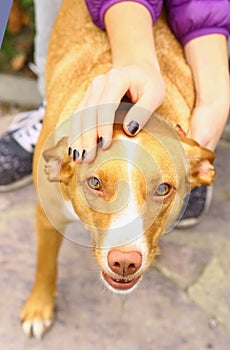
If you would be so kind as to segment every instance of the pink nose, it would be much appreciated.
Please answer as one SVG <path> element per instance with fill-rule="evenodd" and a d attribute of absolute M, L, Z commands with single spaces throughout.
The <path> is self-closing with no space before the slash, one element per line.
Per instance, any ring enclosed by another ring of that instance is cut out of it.
<path fill-rule="evenodd" d="M 126 276 L 131 275 L 138 271 L 141 266 L 142 262 L 142 258 L 141 254 L 137 251 L 123 252 L 119 250 L 111 250 L 108 254 L 108 264 L 112 271 L 122 276 Z"/>

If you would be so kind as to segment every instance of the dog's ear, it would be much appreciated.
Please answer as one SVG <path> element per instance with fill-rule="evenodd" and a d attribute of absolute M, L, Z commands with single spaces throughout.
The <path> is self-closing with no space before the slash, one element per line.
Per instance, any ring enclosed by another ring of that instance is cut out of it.
<path fill-rule="evenodd" d="M 45 172 L 47 175 L 49 181 L 52 182 L 58 182 L 67 183 L 70 178 L 72 177 L 74 168 L 73 163 L 70 158 L 67 154 L 68 143 L 68 139 L 67 137 L 63 137 L 54 147 L 48 149 L 43 152 L 43 156 L 45 160 L 46 164 L 45 165 Z"/>
<path fill-rule="evenodd" d="M 215 169 L 213 165 L 215 158 L 215 153 L 207 149 L 202 147 L 194 140 L 186 137 L 185 135 L 179 134 L 184 149 L 188 160 L 190 165 L 190 176 L 189 180 L 193 189 L 195 186 L 206 185 L 210 185 L 213 183 L 215 176 Z"/>

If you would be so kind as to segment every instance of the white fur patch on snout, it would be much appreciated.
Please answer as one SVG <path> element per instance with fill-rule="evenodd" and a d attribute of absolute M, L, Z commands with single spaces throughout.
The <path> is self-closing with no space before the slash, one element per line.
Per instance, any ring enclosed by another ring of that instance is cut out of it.
<path fill-rule="evenodd" d="M 117 246 L 126 245 L 134 241 L 144 233 L 144 228 L 143 219 L 138 209 L 138 206 L 135 200 L 134 196 L 131 191 L 128 203 L 126 207 L 120 210 L 120 212 L 114 214 L 110 222 L 110 226 L 105 232 L 103 242 L 103 248 L 109 249 Z"/>
<path fill-rule="evenodd" d="M 116 246 L 129 244 L 139 237 L 144 233 L 144 229 L 143 218 L 142 218 L 140 205 L 138 202 L 137 194 L 135 192 L 135 188 L 134 184 L 133 173 L 136 169 L 135 170 L 135 165 L 136 153 L 138 149 L 137 144 L 125 143 L 126 148 L 127 160 L 126 165 L 127 183 L 129 186 L 129 197 L 126 203 L 125 207 L 121 208 L 119 211 L 114 213 L 110 222 L 108 229 L 106 230 L 103 242 L 103 247 L 108 248 L 114 247 Z M 118 195 L 122 196 L 122 192 Z"/>

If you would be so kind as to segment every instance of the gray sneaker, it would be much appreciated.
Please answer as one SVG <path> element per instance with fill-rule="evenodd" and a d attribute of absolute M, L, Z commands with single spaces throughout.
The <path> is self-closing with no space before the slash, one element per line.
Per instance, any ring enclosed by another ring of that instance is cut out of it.
<path fill-rule="evenodd" d="M 212 197 L 212 186 L 206 186 L 204 185 L 199 187 L 195 187 L 191 192 L 189 196 L 189 199 L 185 197 L 184 203 L 184 207 L 182 208 L 181 213 L 178 219 L 179 220 L 177 226 L 176 224 L 176 228 L 187 228 L 197 224 L 200 222 L 204 215 L 208 210 L 210 206 Z"/>
<path fill-rule="evenodd" d="M 45 113 L 45 102 L 36 110 L 20 113 L 18 114 L 4 135 L 0 139 L 0 192 L 10 191 L 21 187 L 32 181 L 32 164 L 34 149 L 41 130 L 43 118 Z"/>

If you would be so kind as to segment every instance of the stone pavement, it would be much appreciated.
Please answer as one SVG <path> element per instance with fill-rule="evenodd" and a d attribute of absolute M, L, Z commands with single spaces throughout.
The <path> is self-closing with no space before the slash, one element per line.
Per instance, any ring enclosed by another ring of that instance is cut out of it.
<path fill-rule="evenodd" d="M 84 248 L 65 240 L 59 259 L 59 270 L 57 306 L 55 324 L 41 342 L 26 338 L 21 332 L 18 315 L 32 285 L 35 265 L 34 216 L 35 194 L 32 184 L 14 192 L 0 193 L 0 265 L 1 269 L 0 280 L 1 297 L 0 302 L 0 349 L 13 350 L 76 350 L 204 350 L 208 349 L 230 350 L 230 241 L 229 237 L 230 217 L 230 164 L 229 160 L 230 144 L 222 141 L 218 147 L 216 164 L 217 174 L 211 208 L 200 224 L 189 230 L 175 230 L 161 239 L 161 257 L 147 273 L 139 287 L 131 296 L 121 297 L 112 295 L 104 289 L 98 277 L 99 272 L 89 249 Z M 18 107 L 4 106 L 0 110 L 1 133 L 12 118 L 4 112 L 16 112 Z M 83 229 L 79 223 L 79 230 Z"/>

